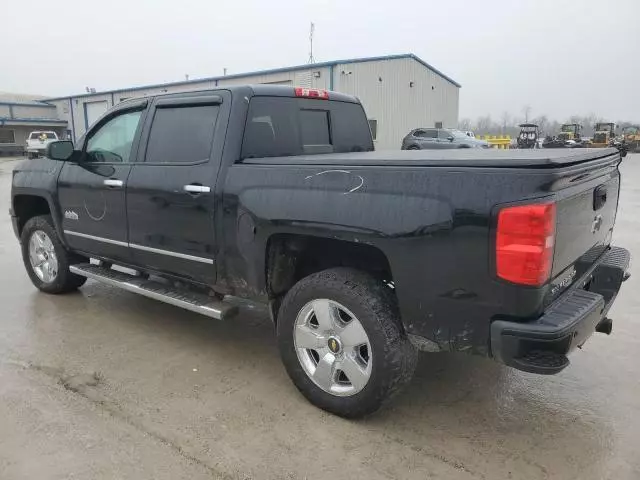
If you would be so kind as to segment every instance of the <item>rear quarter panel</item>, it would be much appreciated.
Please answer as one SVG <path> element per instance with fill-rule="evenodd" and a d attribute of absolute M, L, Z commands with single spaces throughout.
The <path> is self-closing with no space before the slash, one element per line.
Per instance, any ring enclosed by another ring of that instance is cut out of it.
<path fill-rule="evenodd" d="M 315 165 L 277 165 L 273 159 L 267 164 L 234 165 L 229 168 L 224 184 L 223 207 L 223 269 L 236 293 L 265 296 L 265 253 L 269 237 L 277 233 L 314 235 L 370 244 L 384 253 L 390 265 L 404 325 L 407 332 L 425 337 L 437 343 L 441 349 L 487 353 L 490 321 L 497 316 L 531 316 L 539 313 L 546 290 L 516 287 L 502 282 L 495 277 L 493 267 L 493 235 L 495 206 L 525 199 L 560 198 L 567 183 L 576 187 L 585 171 L 574 167 L 557 170 L 546 169 L 425 167 L 365 166 L 353 167 L 326 167 Z M 248 224 L 252 226 L 252 235 L 238 234 Z M 617 171 L 616 166 L 608 166 L 608 172 Z"/>

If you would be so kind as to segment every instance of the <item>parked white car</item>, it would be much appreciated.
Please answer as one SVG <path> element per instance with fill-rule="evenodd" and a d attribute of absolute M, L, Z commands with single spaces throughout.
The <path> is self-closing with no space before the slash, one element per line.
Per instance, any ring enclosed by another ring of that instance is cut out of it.
<path fill-rule="evenodd" d="M 44 155 L 48 144 L 59 139 L 55 131 L 34 131 L 29 134 L 27 140 L 26 151 L 28 158 L 35 158 Z"/>

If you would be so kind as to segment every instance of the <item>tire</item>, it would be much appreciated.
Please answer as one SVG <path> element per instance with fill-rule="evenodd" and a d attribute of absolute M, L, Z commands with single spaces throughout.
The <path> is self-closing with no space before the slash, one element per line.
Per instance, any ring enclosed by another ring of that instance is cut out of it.
<path fill-rule="evenodd" d="M 46 293 L 53 294 L 61 294 L 76 290 L 86 282 L 86 277 L 75 275 L 69 271 L 69 265 L 80 262 L 80 258 L 66 250 L 60 241 L 56 231 L 51 217 L 47 215 L 34 217 L 28 220 L 21 233 L 21 243 L 23 262 L 30 278 L 35 287 Z M 44 266 L 40 267 L 42 271 L 47 270 L 43 277 L 39 275 L 30 258 L 30 245 L 33 239 L 34 244 L 47 246 L 37 259 L 41 260 L 46 255 L 54 260 L 49 265 L 57 265 L 50 270 Z M 42 237 L 43 232 L 46 237 Z"/>
<path fill-rule="evenodd" d="M 407 150 L 417 150 L 421 149 L 419 147 L 415 145 L 410 145 L 412 146 L 407 147 Z"/>
<path fill-rule="evenodd" d="M 373 413 L 381 407 L 411 379 L 417 362 L 417 352 L 404 333 L 400 320 L 396 300 L 392 290 L 381 281 L 364 272 L 347 268 L 335 268 L 313 274 L 301 280 L 287 293 L 279 310 L 277 334 L 281 357 L 288 374 L 299 391 L 314 405 L 324 410 L 345 418 L 357 418 Z M 344 329 L 337 332 L 345 333 L 355 318 L 366 334 L 366 368 L 361 354 L 356 360 L 361 372 L 369 372 L 366 382 L 358 374 L 358 383 L 344 376 L 347 370 L 353 371 L 353 367 L 345 368 L 354 361 L 353 352 L 348 345 L 348 335 L 328 334 L 322 331 L 314 311 L 310 314 L 306 312 L 325 302 L 331 304 L 339 313 L 338 320 Z M 329 391 L 312 379 L 309 364 L 316 361 L 316 373 L 321 362 L 333 356 L 336 361 L 330 371 L 330 378 L 336 379 L 331 388 L 343 389 L 337 393 Z M 298 348 L 298 328 L 304 328 L 318 334 L 318 351 Z M 305 318 L 315 319 L 318 327 L 299 323 Z M 334 337 L 338 340 L 339 351 L 335 354 L 330 343 Z M 353 318 L 344 325 L 342 308 Z M 343 364 L 346 371 L 340 370 Z"/>

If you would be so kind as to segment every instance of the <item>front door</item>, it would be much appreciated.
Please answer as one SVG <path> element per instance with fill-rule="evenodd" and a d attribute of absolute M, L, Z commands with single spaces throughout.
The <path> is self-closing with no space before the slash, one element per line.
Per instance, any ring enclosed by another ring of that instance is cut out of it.
<path fill-rule="evenodd" d="M 58 179 L 58 187 L 62 225 L 67 243 L 72 249 L 116 260 L 129 261 L 129 256 L 126 210 L 126 184 L 131 168 L 130 161 L 134 155 L 140 134 L 143 116 L 147 102 L 143 101 L 111 112 L 97 123 L 88 133 L 80 146 L 81 152 L 76 163 L 66 162 Z"/>
<path fill-rule="evenodd" d="M 187 278 L 200 283 L 213 284 L 216 279 L 216 236 L 214 226 L 215 203 L 214 193 L 226 128 L 230 99 L 229 92 L 192 93 L 167 96 L 155 100 L 144 126 L 138 161 L 132 168 L 127 185 L 127 207 L 129 226 L 129 241 L 134 262 L 159 272 Z"/>

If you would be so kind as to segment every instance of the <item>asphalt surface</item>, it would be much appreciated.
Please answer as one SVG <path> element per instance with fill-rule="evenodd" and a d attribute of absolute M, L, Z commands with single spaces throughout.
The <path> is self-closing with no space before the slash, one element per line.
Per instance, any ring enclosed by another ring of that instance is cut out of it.
<path fill-rule="evenodd" d="M 0 479 L 183 479 L 226 478 L 289 479 L 314 478 L 421 479 L 640 479 L 640 361 L 640 297 L 637 293 L 640 267 L 635 266 L 610 314 L 615 320 L 612 336 L 597 334 L 571 358 L 572 365 L 558 376 L 544 377 L 518 372 L 485 359 L 461 355 L 423 354 L 412 384 L 386 409 L 362 421 L 346 421 L 313 408 L 297 393 L 280 363 L 272 328 L 265 311 L 247 309 L 233 322 L 223 323 L 92 282 L 73 295 L 53 296 L 38 293 L 27 278 L 7 214 L 12 163 L 0 161 L 0 361 Z M 623 187 L 614 242 L 640 254 L 640 155 L 629 155 L 623 163 Z"/>

